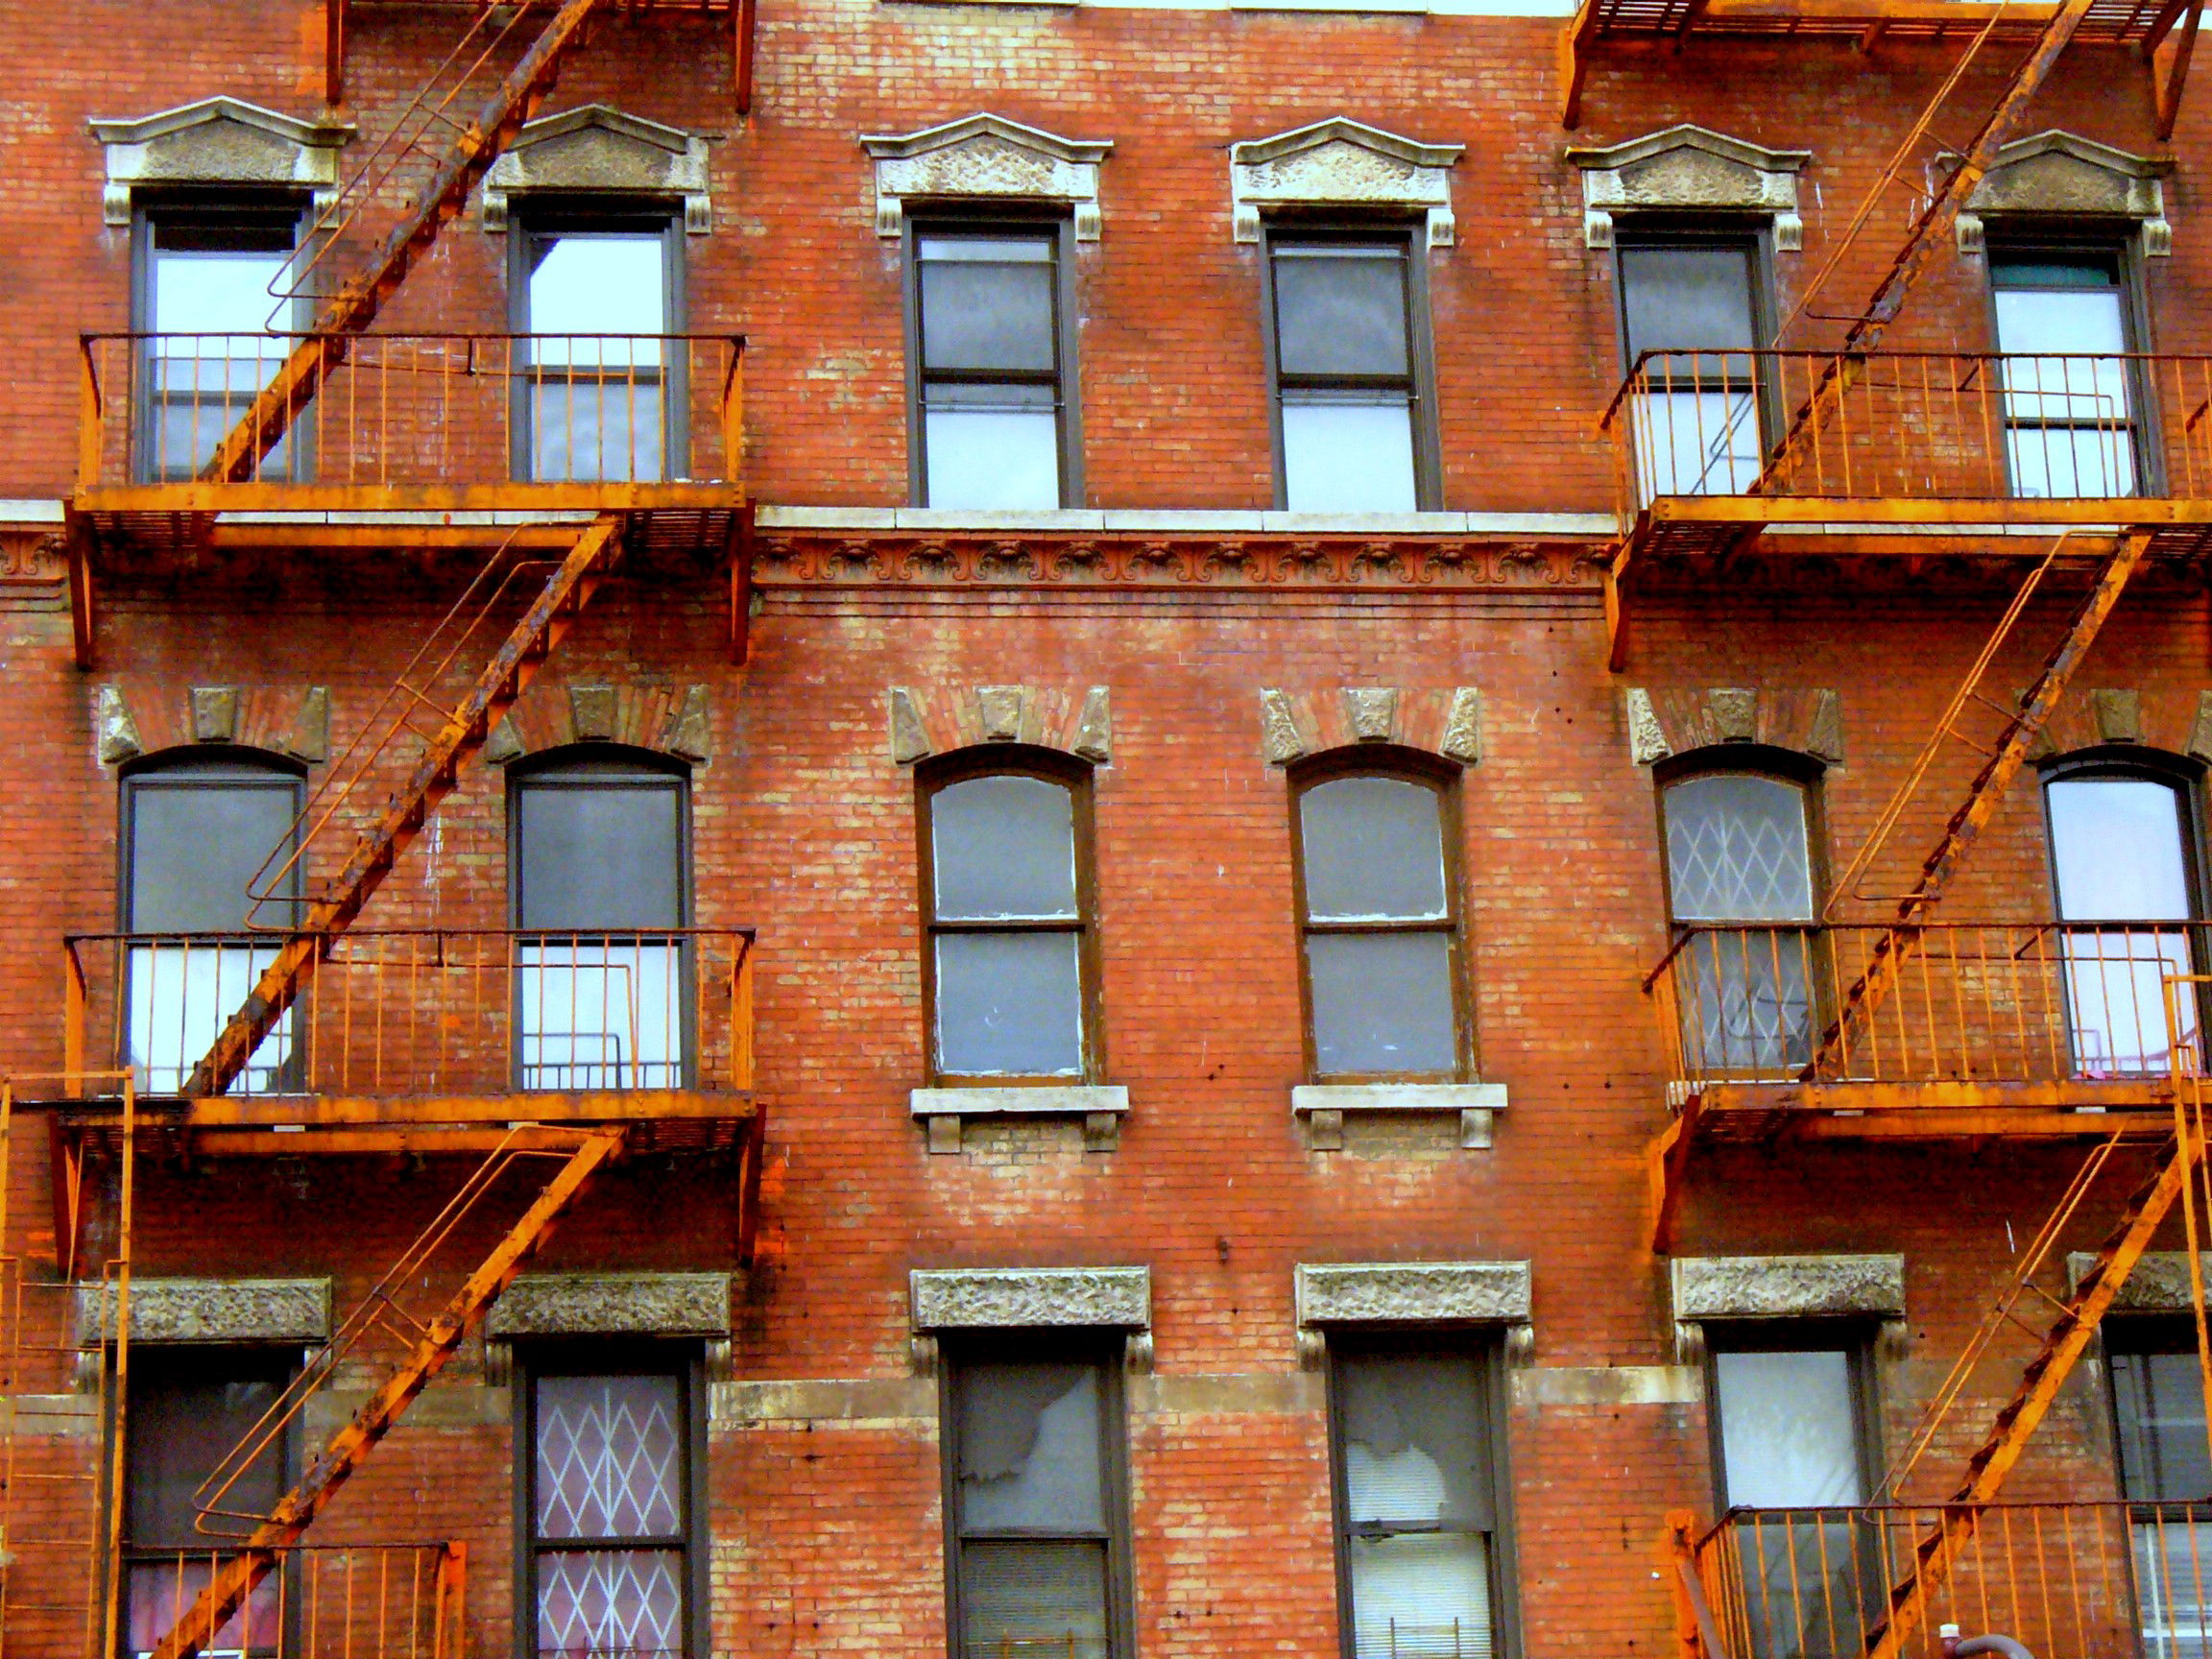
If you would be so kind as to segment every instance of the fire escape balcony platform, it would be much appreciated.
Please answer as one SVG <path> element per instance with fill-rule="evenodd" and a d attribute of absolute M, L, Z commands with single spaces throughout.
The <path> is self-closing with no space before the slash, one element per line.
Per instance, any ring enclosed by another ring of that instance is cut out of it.
<path fill-rule="evenodd" d="M 1932 1141 L 1996 1137 L 2037 1140 L 2108 1137 L 2119 1132 L 2133 1138 L 2157 1139 L 2172 1133 L 2172 1084 L 2164 1075 L 2128 1078 L 1990 1082 L 1931 1081 L 1918 1082 L 1703 1083 L 1685 1111 L 1701 1142 L 1798 1141 Z"/>

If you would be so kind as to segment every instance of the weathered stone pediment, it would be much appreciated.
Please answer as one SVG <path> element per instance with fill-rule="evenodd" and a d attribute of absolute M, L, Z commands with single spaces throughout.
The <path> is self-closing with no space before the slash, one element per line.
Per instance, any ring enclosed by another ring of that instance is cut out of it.
<path fill-rule="evenodd" d="M 1231 145 L 1231 175 L 1234 234 L 1239 243 L 1259 240 L 1262 209 L 1270 205 L 1325 206 L 1392 206 L 1426 213 L 1429 247 L 1451 246 L 1456 236 L 1448 176 L 1463 146 L 1424 144 L 1340 116 L 1266 138 Z"/>
<path fill-rule="evenodd" d="M 2171 228 L 2166 218 L 2161 178 L 2173 169 L 2171 159 L 2143 156 L 2055 129 L 2005 146 L 1957 219 L 1957 235 L 1961 252 L 1982 252 L 1988 216 L 2073 217 L 2137 221 L 2143 253 L 2160 257 L 2171 252 Z"/>
<path fill-rule="evenodd" d="M 350 125 L 304 121 L 227 96 L 218 96 L 134 119 L 96 118 L 89 123 L 91 133 L 105 147 L 107 178 L 103 204 L 105 222 L 114 227 L 130 224 L 133 188 L 163 184 L 224 184 L 303 187 L 316 193 L 318 206 L 332 197 L 339 181 L 338 154 L 355 133 Z"/>
<path fill-rule="evenodd" d="M 510 196 L 517 192 L 575 192 L 684 198 L 685 230 L 702 235 L 711 228 L 707 139 L 595 103 L 527 124 L 492 167 L 483 186 L 483 224 L 488 232 L 506 228 Z"/>
<path fill-rule="evenodd" d="M 876 162 L 877 231 L 887 238 L 902 234 L 906 200 L 964 199 L 1067 204 L 1072 208 L 1076 240 L 1096 241 L 1102 229 L 1098 200 L 1098 165 L 1112 150 L 1112 142 L 1070 140 L 994 114 L 979 113 L 906 134 L 863 136 L 861 143 Z"/>
<path fill-rule="evenodd" d="M 1802 225 L 1797 203 L 1796 176 L 1812 159 L 1810 152 L 1769 150 L 1690 124 L 1681 124 L 1611 147 L 1569 149 L 1566 158 L 1581 170 L 1585 205 L 1585 243 L 1594 249 L 1613 246 L 1614 214 L 1640 210 L 1747 212 L 1772 216 L 1777 249 L 1794 250 L 1802 246 Z"/>

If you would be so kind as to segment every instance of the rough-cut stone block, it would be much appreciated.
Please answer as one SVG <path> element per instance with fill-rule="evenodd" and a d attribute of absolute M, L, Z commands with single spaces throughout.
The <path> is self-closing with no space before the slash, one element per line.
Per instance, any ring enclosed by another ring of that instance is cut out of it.
<path fill-rule="evenodd" d="M 1812 712 L 1803 745 L 1805 753 L 1828 764 L 1841 765 L 1845 758 L 1841 698 L 1835 689 L 1818 689 L 1814 692 Z"/>
<path fill-rule="evenodd" d="M 2185 751 L 2193 757 L 2212 764 L 2212 691 L 2200 692 L 2195 718 Z"/>
<path fill-rule="evenodd" d="M 327 760 L 329 749 L 330 692 L 326 686 L 313 685 L 304 692 L 290 731 L 284 741 L 285 750 L 299 760 L 318 764 Z"/>
<path fill-rule="evenodd" d="M 917 1331 L 977 1328 L 1104 1327 L 1142 1330 L 1150 1326 L 1150 1270 L 1142 1266 L 941 1270 L 914 1270 L 910 1275 L 911 1323 Z"/>
<path fill-rule="evenodd" d="M 236 686 L 193 686 L 189 693 L 192 735 L 196 742 L 226 743 L 235 741 L 238 728 L 239 695 Z"/>
<path fill-rule="evenodd" d="M 1531 1311 L 1531 1278 L 1529 1262 L 1510 1261 L 1300 1264 L 1296 1268 L 1295 1290 L 1298 1324 L 1305 1327 L 1363 1324 L 1516 1324 L 1528 1322 Z"/>
<path fill-rule="evenodd" d="M 1674 752 L 1659 720 L 1650 693 L 1643 687 L 1629 687 L 1623 693 L 1624 713 L 1633 759 L 1636 764 L 1647 765 L 1669 757 Z"/>
<path fill-rule="evenodd" d="M 723 1273 L 610 1273 L 522 1275 L 495 1302 L 486 1322 L 486 1334 L 495 1338 L 551 1335 L 594 1335 L 611 1334 L 727 1336 L 731 1331 L 731 1276 Z"/>
<path fill-rule="evenodd" d="M 483 752 L 487 764 L 503 765 L 522 757 L 526 750 L 510 718 L 504 717 L 489 733 Z"/>
<path fill-rule="evenodd" d="M 137 726 L 120 687 L 110 685 L 99 686 L 95 694 L 94 720 L 99 757 L 103 764 L 117 765 L 135 757 L 144 751 Z"/>
<path fill-rule="evenodd" d="M 1287 695 L 1279 689 L 1263 689 L 1261 694 L 1262 730 L 1263 750 L 1268 762 L 1275 764 L 1285 764 L 1297 759 L 1307 752 L 1305 740 L 1300 732 Z"/>
<path fill-rule="evenodd" d="M 1449 758 L 1468 764 L 1479 762 L 1482 755 L 1479 690 L 1472 685 L 1455 688 L 1450 704 L 1443 733 L 1438 745 L 1439 753 Z"/>
<path fill-rule="evenodd" d="M 1109 694 L 1106 685 L 1089 687 L 1084 699 L 1071 750 L 1080 757 L 1101 764 L 1110 764 L 1112 757 L 1112 727 Z"/>
<path fill-rule="evenodd" d="M 2120 1311 L 2183 1312 L 2192 1307 L 2186 1252 L 2145 1252 L 2116 1295 L 2111 1307 Z M 2067 1257 L 2069 1289 L 2077 1290 L 2097 1258 L 2089 1252 L 2074 1252 Z M 2212 1252 L 2201 1257 L 2207 1283 L 2212 1285 Z"/>
<path fill-rule="evenodd" d="M 331 1282 L 327 1279 L 232 1279 L 132 1277 L 130 1288 L 131 1339 L 134 1342 L 180 1343 L 323 1342 L 331 1331 Z M 116 1326 L 117 1290 L 113 1284 L 77 1288 L 75 1318 L 79 1345 L 91 1348 L 111 1337 Z"/>
<path fill-rule="evenodd" d="M 894 687 L 889 689 L 888 700 L 891 752 L 895 765 L 907 765 L 926 757 L 932 753 L 932 745 L 915 697 L 906 687 Z"/>
<path fill-rule="evenodd" d="M 612 741 L 618 733 L 618 700 L 615 687 L 604 685 L 573 685 L 567 689 L 573 737 L 579 741 Z"/>
<path fill-rule="evenodd" d="M 686 685 L 682 699 L 671 714 L 661 740 L 661 747 L 669 754 L 695 763 L 703 763 L 709 759 L 710 751 L 710 711 L 709 687 L 702 683 Z"/>
<path fill-rule="evenodd" d="M 1904 1257 L 1893 1254 L 1675 1258 L 1671 1266 L 1675 1320 L 1859 1315 L 1902 1318 L 1905 1310 Z"/>

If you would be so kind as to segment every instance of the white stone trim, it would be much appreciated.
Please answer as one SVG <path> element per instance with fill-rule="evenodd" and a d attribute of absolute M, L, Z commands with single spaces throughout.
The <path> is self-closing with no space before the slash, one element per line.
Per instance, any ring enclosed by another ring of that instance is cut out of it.
<path fill-rule="evenodd" d="M 1082 1118 L 1086 1151 L 1112 1151 L 1118 1144 L 1119 1120 L 1129 1110 L 1126 1087 L 1095 1085 L 978 1087 L 919 1088 L 910 1092 L 910 1114 L 926 1129 L 928 1149 L 935 1155 L 960 1152 L 965 1120 L 971 1118 Z"/>
<path fill-rule="evenodd" d="M 1801 250 L 1803 228 L 1798 206 L 1797 174 L 1812 161 L 1811 152 L 1770 150 L 1684 122 L 1617 145 L 1599 148 L 1577 147 L 1567 150 L 1566 159 L 1580 170 L 1584 201 L 1584 241 L 1592 250 L 1613 247 L 1616 213 L 1642 209 L 1746 211 L 1771 215 L 1776 250 L 1790 252 Z"/>
<path fill-rule="evenodd" d="M 1752 1256 L 1712 1258 L 1675 1257 L 1671 1263 L 1671 1284 L 1675 1320 L 1790 1318 L 1852 1315 L 1902 1318 L 1905 1312 L 1904 1257 L 1895 1253 L 1856 1255 Z"/>
<path fill-rule="evenodd" d="M 320 1343 L 327 1340 L 332 1328 L 330 1279 L 239 1279 L 132 1277 L 129 1288 L 131 1340 L 135 1343 Z M 77 1286 L 74 1314 L 79 1347 L 95 1348 L 114 1337 L 119 1298 L 115 1283 Z"/>
<path fill-rule="evenodd" d="M 334 204 L 340 182 L 339 154 L 356 132 L 350 124 L 305 121 L 228 96 L 216 96 L 138 118 L 94 118 L 87 125 L 105 150 L 104 224 L 126 228 L 132 220 L 133 190 L 141 186 L 178 183 L 259 184 L 309 188 L 318 213 Z"/>
<path fill-rule="evenodd" d="M 520 1276 L 495 1301 L 486 1320 L 486 1336 L 493 1338 L 618 1335 L 726 1337 L 731 1334 L 732 1276 L 726 1273 L 590 1272 Z"/>
<path fill-rule="evenodd" d="M 1955 221 L 1957 244 L 1962 255 L 1985 252 L 1985 216 L 2011 213 L 2049 217 L 2086 216 L 2137 220 L 2140 251 L 2148 258 L 2171 255 L 2173 230 L 2167 218 L 2161 179 L 2174 168 L 2171 158 L 2143 156 L 2055 129 L 2005 145 Z M 1939 159 L 1955 165 L 1960 158 L 1948 153 Z"/>
<path fill-rule="evenodd" d="M 2146 1252 L 2117 1292 L 2111 1305 L 2113 1311 L 2178 1313 L 2192 1311 L 2186 1251 Z M 2092 1252 L 2073 1252 L 2066 1258 L 2069 1291 L 2077 1293 L 2096 1257 Z M 2212 1252 L 2200 1256 L 2208 1286 L 2212 1284 Z"/>
<path fill-rule="evenodd" d="M 492 166 L 482 185 L 482 228 L 489 233 L 507 229 L 512 194 L 536 191 L 578 191 L 683 197 L 685 232 L 702 235 L 712 229 L 708 141 L 703 137 L 600 104 L 591 104 L 525 124 Z"/>
<path fill-rule="evenodd" d="M 1235 143 L 1229 148 L 1233 235 L 1238 243 L 1259 242 L 1262 208 L 1270 206 L 1385 206 L 1425 213 L 1429 248 L 1454 246 L 1455 231 L 1449 175 L 1464 146 L 1425 144 L 1343 117 L 1334 117 L 1262 139 Z"/>
<path fill-rule="evenodd" d="M 1532 1274 L 1527 1261 L 1406 1262 L 1298 1263 L 1294 1270 L 1294 1297 L 1301 1361 L 1309 1368 L 1319 1366 L 1326 1355 L 1326 1331 L 1337 1327 L 1498 1326 L 1506 1330 L 1508 1357 L 1526 1362 L 1532 1351 Z"/>
<path fill-rule="evenodd" d="M 907 198 L 1060 203 L 1071 207 L 1076 241 L 1098 241 L 1103 225 L 1098 197 L 1099 165 L 1113 150 L 1112 141 L 1070 139 L 987 112 L 978 113 L 902 135 L 865 135 L 859 140 L 875 162 L 878 235 L 890 239 L 902 235 Z"/>
<path fill-rule="evenodd" d="M 1310 1147 L 1318 1152 L 1342 1149 L 1345 1115 L 1457 1114 L 1460 1120 L 1460 1146 L 1470 1149 L 1487 1149 L 1492 1143 L 1494 1115 L 1507 1107 L 1507 1090 L 1503 1084 L 1375 1083 L 1353 1085 L 1301 1085 L 1291 1089 L 1291 1113 L 1307 1121 Z"/>

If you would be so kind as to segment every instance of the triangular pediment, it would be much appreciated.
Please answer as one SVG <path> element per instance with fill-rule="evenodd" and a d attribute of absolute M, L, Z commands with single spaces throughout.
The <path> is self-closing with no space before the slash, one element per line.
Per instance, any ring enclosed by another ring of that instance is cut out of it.
<path fill-rule="evenodd" d="M 1231 145 L 1231 182 L 1235 234 L 1238 241 L 1258 240 L 1262 211 L 1269 206 L 1339 205 L 1392 207 L 1427 215 L 1429 246 L 1450 246 L 1455 235 L 1449 173 L 1464 147 L 1424 143 L 1339 115 L 1261 139 Z"/>
<path fill-rule="evenodd" d="M 1091 241 L 1098 235 L 1098 167 L 1113 149 L 1111 141 L 1070 139 L 985 111 L 904 134 L 863 135 L 859 142 L 876 161 L 878 233 L 899 235 L 906 201 L 979 199 L 1068 204 L 1072 207 L 1077 238 Z"/>
<path fill-rule="evenodd" d="M 108 224 L 129 223 L 132 189 L 148 185 L 211 183 L 333 190 L 337 182 L 339 151 L 355 133 L 350 125 L 303 120 L 227 96 L 217 96 L 136 118 L 95 118 L 88 128 L 106 151 L 106 217 Z"/>
<path fill-rule="evenodd" d="M 590 104 L 525 124 L 490 170 L 484 185 L 484 221 L 487 230 L 504 228 L 511 195 L 521 192 L 558 192 L 684 199 L 686 228 L 696 234 L 710 228 L 708 142 L 703 137 L 600 104 Z"/>

